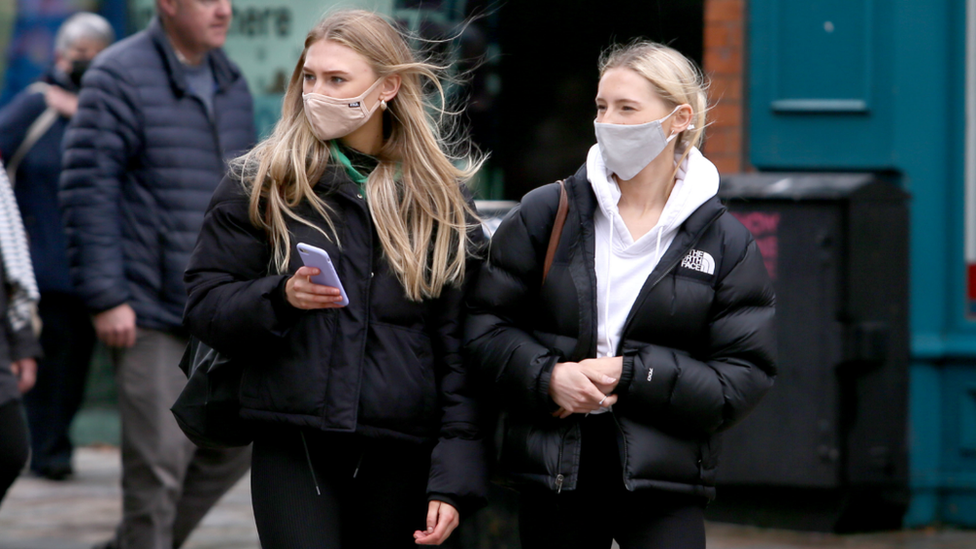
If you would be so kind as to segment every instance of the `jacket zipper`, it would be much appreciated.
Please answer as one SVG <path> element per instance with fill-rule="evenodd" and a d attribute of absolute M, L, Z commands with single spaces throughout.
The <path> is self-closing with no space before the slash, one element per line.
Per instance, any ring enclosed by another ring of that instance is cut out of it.
<path fill-rule="evenodd" d="M 626 467 L 628 451 L 629 446 L 620 426 L 619 420 L 615 413 L 611 408 L 610 413 L 623 442 L 623 446 L 624 450 L 621 465 L 621 474 L 624 485 L 627 490 L 634 491 L 631 485 L 628 481 Z"/>
<path fill-rule="evenodd" d="M 562 464 L 565 449 L 566 441 L 567 432 L 563 434 L 560 441 L 559 452 L 557 459 L 557 463 Z M 557 473 L 555 479 L 555 483 L 557 490 L 557 495 L 561 493 L 562 488 L 565 478 L 565 476 L 561 473 Z"/>
<path fill-rule="evenodd" d="M 215 91 L 213 101 L 214 105 L 212 114 L 208 112 L 208 119 L 210 120 L 212 132 L 215 144 L 216 147 L 221 160 L 221 169 L 226 169 L 226 164 L 224 160 L 225 156 L 220 137 L 217 116 L 216 102 L 219 89 Z M 206 105 L 203 105 L 205 112 L 206 110 Z M 198 101 L 203 102 L 198 97 Z"/>
<path fill-rule="evenodd" d="M 203 100 L 194 93 L 190 92 L 184 92 L 198 102 L 203 109 L 206 117 L 210 125 L 213 139 L 219 156 L 220 168 L 223 171 L 226 167 L 224 159 L 224 152 L 220 139 L 217 118 L 216 100 L 220 90 L 218 87 L 214 92 L 213 103 L 213 112 L 210 112 Z"/>
<path fill-rule="evenodd" d="M 317 480 L 310 454 L 304 433 L 301 429 L 300 432 L 301 437 L 305 454 L 312 478 L 316 491 L 317 495 L 321 496 L 321 492 Z"/>
<path fill-rule="evenodd" d="M 362 451 L 358 460 L 352 476 L 354 479 L 357 478 L 366 450 L 365 451 L 365 447 Z"/>
<path fill-rule="evenodd" d="M 367 250 L 367 255 L 369 259 L 369 267 L 370 277 L 366 284 L 366 288 L 364 296 L 364 334 L 360 348 L 359 357 L 359 372 L 356 390 L 356 394 L 361 396 L 363 378 L 362 365 L 365 358 L 367 341 L 370 322 L 370 297 L 374 273 L 373 254 L 372 248 L 373 244 L 372 234 L 373 230 L 371 214 L 369 207 L 365 202 L 365 197 L 363 194 L 364 189 L 358 192 L 352 200 L 358 202 L 359 206 L 364 210 L 366 220 L 368 245 Z M 358 424 L 358 410 L 356 413 L 356 424 Z M 358 473 L 358 464 L 354 476 Z M 337 320 L 337 330 L 339 325 Z M 344 176 L 348 179 L 348 175 Z"/>
<path fill-rule="evenodd" d="M 668 265 L 656 279 L 654 279 L 647 291 L 648 293 L 679 264 L 684 257 L 700 240 L 704 234 L 721 215 L 721 212 L 708 222 L 677 258 Z M 631 487 L 626 478 L 626 470 L 625 465 L 628 458 L 628 446 L 626 437 L 623 437 L 624 445 L 624 453 L 621 464 L 623 481 L 626 489 L 631 490 Z M 627 319 L 624 327 L 621 332 L 621 338 L 618 347 L 625 339 L 625 335 L 633 317 L 632 316 Z M 618 418 L 615 413 L 611 410 L 611 414 L 618 429 L 620 429 Z M 632 312 L 638 308 L 636 301 Z M 620 356 L 620 349 L 616 349 L 616 353 Z M 699 467 L 702 461 L 699 458 Z"/>

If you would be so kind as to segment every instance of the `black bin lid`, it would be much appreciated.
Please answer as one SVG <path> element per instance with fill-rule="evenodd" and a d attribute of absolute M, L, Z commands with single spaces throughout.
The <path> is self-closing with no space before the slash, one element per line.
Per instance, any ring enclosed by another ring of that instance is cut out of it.
<path fill-rule="evenodd" d="M 754 200 L 789 200 L 793 201 L 814 200 L 904 200 L 909 195 L 897 185 L 870 173 L 802 173 L 751 173 L 733 174 L 722 177 L 719 194 L 723 200 L 741 199 Z"/>

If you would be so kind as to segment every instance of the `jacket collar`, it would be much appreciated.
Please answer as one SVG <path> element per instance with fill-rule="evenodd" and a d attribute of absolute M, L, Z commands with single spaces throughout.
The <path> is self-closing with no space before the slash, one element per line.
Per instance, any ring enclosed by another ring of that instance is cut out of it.
<path fill-rule="evenodd" d="M 180 95 L 186 94 L 189 89 L 184 66 L 179 60 L 158 16 L 154 16 L 147 27 L 147 31 L 152 40 L 162 57 L 173 88 Z M 239 69 L 233 65 L 220 47 L 209 52 L 205 62 L 210 62 L 218 92 L 222 91 L 229 87 L 241 77 Z"/>
<path fill-rule="evenodd" d="M 335 162 L 330 162 L 327 166 L 314 187 L 314 192 L 322 198 L 336 194 L 342 195 L 352 201 L 359 202 L 365 205 L 365 203 L 358 195 L 362 193 L 362 189 L 351 179 L 342 166 Z"/>
<path fill-rule="evenodd" d="M 577 205 L 581 224 L 592 231 L 593 217 L 596 209 L 599 205 L 587 176 L 586 166 L 584 163 L 575 174 L 566 180 L 567 190 L 573 197 L 573 202 Z M 686 218 L 679 228 L 679 236 L 675 240 L 676 244 L 679 239 L 698 240 L 706 228 L 719 216 L 727 210 L 717 196 L 713 196 L 702 204 Z M 681 247 L 674 243 L 671 248 Z"/>

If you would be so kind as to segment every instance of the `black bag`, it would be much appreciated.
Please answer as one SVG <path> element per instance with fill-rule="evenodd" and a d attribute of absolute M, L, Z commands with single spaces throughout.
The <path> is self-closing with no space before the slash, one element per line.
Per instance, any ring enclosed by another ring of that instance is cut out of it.
<path fill-rule="evenodd" d="M 179 365 L 188 378 L 188 382 L 171 409 L 180 427 L 189 439 L 201 448 L 218 449 L 245 446 L 254 440 L 249 422 L 239 416 L 240 404 L 239 394 L 243 369 L 242 365 L 219 353 L 194 337 L 191 337 Z"/>

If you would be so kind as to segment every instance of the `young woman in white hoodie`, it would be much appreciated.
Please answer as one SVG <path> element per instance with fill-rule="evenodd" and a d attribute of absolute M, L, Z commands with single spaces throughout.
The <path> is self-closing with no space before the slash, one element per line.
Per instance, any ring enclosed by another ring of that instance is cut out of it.
<path fill-rule="evenodd" d="M 581 169 L 564 183 L 570 208 L 547 275 L 542 273 L 559 202 L 560 186 L 548 185 L 530 192 L 495 232 L 488 261 L 474 287 L 465 345 L 506 411 L 500 468 L 521 492 L 520 531 L 523 547 L 609 547 L 613 538 L 624 548 L 705 548 L 703 508 L 713 496 L 720 433 L 748 414 L 772 385 L 775 374 L 773 327 L 774 293 L 757 247 L 748 231 L 726 211 L 718 199 L 719 175 L 698 149 L 706 123 L 707 95 L 701 74 L 689 60 L 671 48 L 647 41 L 611 49 L 601 60 L 595 127 L 597 140 Z"/>

